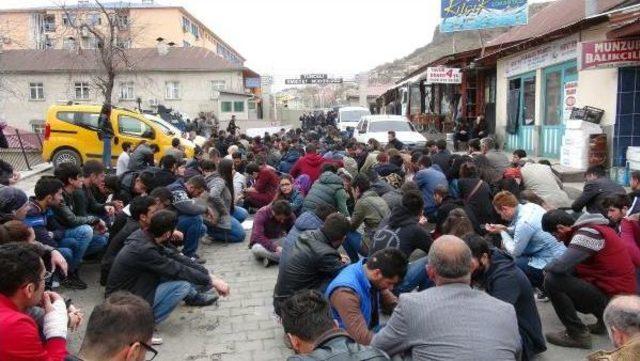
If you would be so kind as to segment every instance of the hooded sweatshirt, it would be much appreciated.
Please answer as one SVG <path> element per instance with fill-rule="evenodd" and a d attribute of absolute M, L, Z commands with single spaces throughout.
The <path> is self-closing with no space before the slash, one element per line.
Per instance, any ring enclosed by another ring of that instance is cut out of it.
<path fill-rule="evenodd" d="M 372 247 L 370 254 L 382 249 L 391 247 L 396 248 L 403 252 L 408 258 L 417 248 L 427 253 L 433 241 L 429 234 L 423 227 L 418 224 L 418 217 L 409 213 L 408 209 L 403 205 L 397 205 L 391 212 L 388 218 L 382 222 L 379 228 L 374 234 Z M 388 232 L 393 232 L 397 237 L 398 242 L 389 242 Z"/>
<path fill-rule="evenodd" d="M 315 153 L 308 153 L 302 157 L 298 159 L 293 167 L 290 172 L 290 174 L 293 178 L 297 178 L 300 174 L 307 174 L 310 178 L 312 183 L 316 181 L 319 177 L 321 173 L 321 168 L 323 163 L 328 162 L 335 163 L 338 167 L 342 167 L 342 161 L 333 161 L 325 159 L 320 155 L 314 152 Z"/>

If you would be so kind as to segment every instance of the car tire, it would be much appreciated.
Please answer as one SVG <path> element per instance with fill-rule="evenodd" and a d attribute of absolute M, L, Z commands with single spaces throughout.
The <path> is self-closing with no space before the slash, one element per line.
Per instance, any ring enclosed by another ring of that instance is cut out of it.
<path fill-rule="evenodd" d="M 76 165 L 81 166 L 82 162 L 82 159 L 79 153 L 74 150 L 68 149 L 62 149 L 55 152 L 54 156 L 52 157 L 52 161 L 54 168 L 57 168 L 60 164 L 65 163 L 73 163 Z"/>

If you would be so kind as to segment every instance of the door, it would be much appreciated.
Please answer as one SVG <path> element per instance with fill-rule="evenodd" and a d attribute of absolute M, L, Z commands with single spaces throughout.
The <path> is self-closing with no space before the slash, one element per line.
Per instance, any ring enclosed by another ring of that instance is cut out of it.
<path fill-rule="evenodd" d="M 509 80 L 509 104 L 508 109 L 511 109 L 512 117 L 517 117 L 517 131 L 513 134 L 507 134 L 507 148 L 511 150 L 522 149 L 528 152 L 533 152 L 534 145 L 533 142 L 533 133 L 535 122 L 535 102 L 536 80 L 535 73 L 529 73 L 520 77 Z"/>
<path fill-rule="evenodd" d="M 565 122 L 569 114 L 567 108 L 568 104 L 565 104 L 565 92 L 568 86 L 574 88 L 578 79 L 577 66 L 575 61 L 569 62 L 546 68 L 543 72 L 543 120 L 541 128 L 540 141 L 541 156 L 551 158 L 559 158 L 560 154 L 560 149 L 565 128 Z"/>

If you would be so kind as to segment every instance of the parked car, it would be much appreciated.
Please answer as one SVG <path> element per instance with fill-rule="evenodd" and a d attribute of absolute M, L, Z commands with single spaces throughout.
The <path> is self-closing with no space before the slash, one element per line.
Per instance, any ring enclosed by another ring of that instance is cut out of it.
<path fill-rule="evenodd" d="M 42 154 L 44 161 L 50 161 L 56 166 L 63 162 L 73 162 L 80 165 L 89 159 L 102 159 L 103 149 L 103 143 L 98 137 L 98 122 L 101 105 L 53 105 L 47 111 Z M 113 107 L 110 120 L 114 133 L 112 140 L 112 165 L 122 151 L 122 143 L 127 142 L 136 145 L 144 140 L 152 144 L 157 144 L 161 151 L 155 156 L 159 159 L 171 145 L 172 140 L 175 136 L 174 132 L 166 127 L 150 120 L 144 115 L 135 110 Z M 185 139 L 185 152 L 188 157 L 192 157 L 196 146 L 191 142 Z"/>
<path fill-rule="evenodd" d="M 371 138 L 375 139 L 385 147 L 388 142 L 388 131 L 395 131 L 397 139 L 403 143 L 410 149 L 423 148 L 426 146 L 426 139 L 421 133 L 417 132 L 413 126 L 405 117 L 396 115 L 369 115 L 362 118 L 357 127 L 355 133 L 355 138 L 360 142 L 366 143 Z"/>
<path fill-rule="evenodd" d="M 341 107 L 338 111 L 337 125 L 340 131 L 346 131 L 347 127 L 351 127 L 356 128 L 362 117 L 368 115 L 372 115 L 368 108 L 361 107 Z"/>
<path fill-rule="evenodd" d="M 158 124 L 163 128 L 164 128 L 168 135 L 181 138 L 181 145 L 186 146 L 190 141 L 199 146 L 202 147 L 206 141 L 205 137 L 198 135 L 197 134 L 193 140 L 189 140 L 187 134 L 178 128 L 167 121 L 156 115 L 146 113 L 144 116 L 148 119 Z M 171 131 L 171 134 L 167 133 Z"/>

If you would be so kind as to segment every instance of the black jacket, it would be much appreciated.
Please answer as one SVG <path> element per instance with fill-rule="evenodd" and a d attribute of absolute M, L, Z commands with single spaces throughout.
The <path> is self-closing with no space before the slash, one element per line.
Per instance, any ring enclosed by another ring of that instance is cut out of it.
<path fill-rule="evenodd" d="M 111 293 L 121 290 L 128 291 L 145 299 L 149 304 L 153 305 L 157 286 L 162 282 L 177 280 L 187 281 L 197 286 L 211 286 L 209 272 L 205 268 L 170 248 L 156 244 L 150 234 L 142 230 L 139 230 L 130 235 L 121 251 L 117 255 L 108 277 L 105 293 L 107 298 Z"/>
<path fill-rule="evenodd" d="M 101 267 L 102 273 L 106 276 L 109 272 L 112 266 L 114 261 L 118 254 L 124 246 L 126 239 L 134 232 L 140 229 L 140 225 L 139 222 L 131 218 L 127 218 L 125 225 L 110 239 L 106 250 L 101 262 Z"/>
<path fill-rule="evenodd" d="M 395 139 L 389 142 L 389 144 L 393 146 L 395 149 L 399 150 L 403 150 L 405 147 L 404 143 L 397 139 L 398 138 L 393 138 Z"/>
<path fill-rule="evenodd" d="M 57 207 L 53 208 L 54 221 L 51 224 L 55 231 L 59 231 L 77 227 L 85 224 L 93 226 L 101 220 L 99 218 L 91 215 L 85 216 L 80 216 L 77 214 L 78 210 L 78 206 L 73 196 L 63 190 L 63 202 Z"/>
<path fill-rule="evenodd" d="M 385 353 L 370 346 L 366 346 L 356 343 L 350 335 L 344 331 L 339 329 L 333 329 L 326 332 L 315 341 L 315 348 L 309 355 L 298 355 L 290 356 L 287 361 L 357 361 L 383 361 L 390 359 Z"/>
<path fill-rule="evenodd" d="M 445 175 L 449 173 L 450 166 L 450 162 L 451 154 L 446 148 L 445 150 L 439 151 L 431 156 L 431 161 L 432 159 L 433 164 L 437 164 Z"/>
<path fill-rule="evenodd" d="M 464 204 L 462 200 L 455 199 L 451 196 L 447 196 L 447 197 L 443 199 L 441 204 L 438 207 L 437 211 L 433 220 L 436 225 L 436 231 L 441 234 L 441 228 L 444 222 L 450 213 L 453 209 L 460 208 L 465 209 Z"/>
<path fill-rule="evenodd" d="M 607 210 L 602 205 L 604 200 L 608 197 L 618 194 L 626 194 L 625 188 L 617 184 L 607 177 L 601 177 L 591 181 L 587 181 L 584 186 L 583 191 L 579 198 L 574 201 L 572 205 L 573 212 L 581 212 L 585 206 L 588 213 L 599 213 L 607 217 Z"/>
<path fill-rule="evenodd" d="M 473 215 L 469 214 L 478 224 L 495 223 L 494 210 L 492 204 L 492 195 L 490 187 L 486 181 L 483 181 L 479 189 L 473 194 L 472 193 L 480 180 L 479 178 L 460 178 L 458 181 L 458 185 L 460 192 L 460 197 L 467 206 L 467 211 L 473 212 Z"/>
<path fill-rule="evenodd" d="M 399 241 L 397 248 L 401 251 L 408 257 L 418 248 L 427 254 L 432 243 L 432 240 L 427 230 L 418 224 L 419 220 L 417 216 L 411 215 L 405 206 L 401 204 L 393 209 L 388 217 L 382 221 L 374 236 L 373 241 L 369 255 L 388 246 L 384 241 L 377 237 L 379 232 L 384 228 L 392 231 L 397 234 Z"/>
<path fill-rule="evenodd" d="M 513 305 L 516 312 L 519 330 L 523 343 L 523 360 L 529 360 L 533 359 L 533 355 L 546 351 L 546 345 L 542 330 L 541 322 L 533 295 L 533 290 L 530 282 L 524 273 L 516 265 L 512 257 L 503 251 L 496 248 L 492 248 L 491 253 L 491 264 L 488 270 L 485 271 L 483 286 L 488 294 L 498 299 Z"/>
<path fill-rule="evenodd" d="M 73 201 L 75 206 L 74 213 L 79 216 L 86 216 L 90 215 L 101 216 L 105 215 L 105 203 L 99 203 L 94 196 L 93 192 L 91 188 L 83 185 L 81 189 L 75 190 L 72 194 Z"/>
<path fill-rule="evenodd" d="M 332 247 L 328 240 L 322 231 L 318 229 L 304 232 L 298 237 L 298 241 L 294 243 L 293 247 L 289 252 L 287 263 L 285 268 L 279 272 L 277 281 L 274 292 L 274 297 L 279 298 L 283 298 L 291 296 L 296 292 L 303 289 L 314 289 L 322 291 L 333 278 L 345 266 L 341 261 L 341 255 L 336 248 Z"/>

